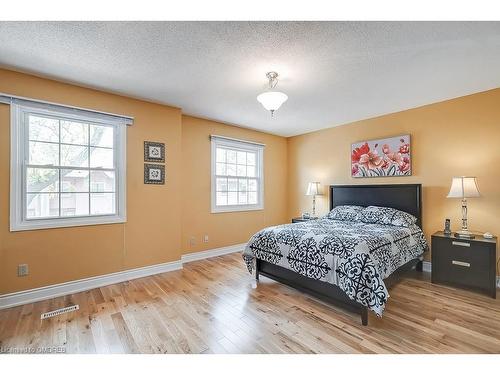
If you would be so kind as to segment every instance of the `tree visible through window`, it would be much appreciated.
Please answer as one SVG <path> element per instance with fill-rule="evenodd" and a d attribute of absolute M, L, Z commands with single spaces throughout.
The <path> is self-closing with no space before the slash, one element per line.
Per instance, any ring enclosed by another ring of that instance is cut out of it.
<path fill-rule="evenodd" d="M 114 130 L 113 126 L 105 126 L 57 119 L 28 114 L 28 132 L 29 136 L 28 149 L 29 160 L 26 170 L 27 179 L 26 194 L 26 219 L 50 217 L 115 214 L 115 175 L 113 158 Z"/>
<path fill-rule="evenodd" d="M 16 142 L 23 156 L 18 162 L 23 173 L 14 175 L 14 179 L 19 179 L 22 193 L 20 202 L 14 202 L 19 213 L 17 219 L 29 227 L 29 222 L 45 220 L 47 224 L 50 219 L 66 219 L 65 226 L 71 217 L 78 218 L 108 216 L 123 216 L 119 208 L 124 205 L 123 197 L 119 196 L 120 190 L 124 190 L 124 171 L 120 171 L 118 156 L 124 156 L 124 146 L 120 126 L 90 121 L 74 116 L 70 118 L 46 111 L 32 111 L 21 107 L 17 120 L 19 129 L 16 133 Z"/>

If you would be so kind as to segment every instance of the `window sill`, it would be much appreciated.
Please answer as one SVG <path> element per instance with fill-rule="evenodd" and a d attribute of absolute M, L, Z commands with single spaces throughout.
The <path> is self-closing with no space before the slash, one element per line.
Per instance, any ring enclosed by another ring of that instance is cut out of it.
<path fill-rule="evenodd" d="M 86 226 L 110 224 L 122 223 L 126 223 L 126 216 L 110 215 L 108 216 L 82 217 L 76 218 L 64 218 L 50 219 L 28 220 L 15 223 L 11 222 L 10 229 L 11 232 L 36 230 L 73 227 Z"/>
<path fill-rule="evenodd" d="M 265 208 L 262 206 L 230 206 L 226 207 L 212 207 L 211 212 L 212 213 L 227 213 L 236 212 L 255 211 L 262 210 Z"/>

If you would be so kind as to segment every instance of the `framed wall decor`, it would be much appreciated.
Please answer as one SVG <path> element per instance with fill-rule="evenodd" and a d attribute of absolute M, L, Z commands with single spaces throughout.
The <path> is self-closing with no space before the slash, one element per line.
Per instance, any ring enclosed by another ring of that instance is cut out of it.
<path fill-rule="evenodd" d="M 158 162 L 162 163 L 165 162 L 165 143 L 153 142 L 148 141 L 144 141 L 144 162 Z"/>
<path fill-rule="evenodd" d="M 378 177 L 407 176 L 411 176 L 412 172 L 411 165 L 411 156 L 410 135 L 402 135 L 394 137 L 360 142 L 352 144 L 351 149 L 351 176 L 355 178 Z"/>
<path fill-rule="evenodd" d="M 165 166 L 160 164 L 144 164 L 144 183 L 147 184 L 161 184 L 161 185 L 165 184 Z"/>

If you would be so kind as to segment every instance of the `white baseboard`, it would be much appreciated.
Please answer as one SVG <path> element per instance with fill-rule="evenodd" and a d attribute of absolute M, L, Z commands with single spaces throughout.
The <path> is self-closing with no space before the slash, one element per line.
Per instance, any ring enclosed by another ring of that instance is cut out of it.
<path fill-rule="evenodd" d="M 170 262 L 122 271 L 114 273 L 72 281 L 8 294 L 0 295 L 0 309 L 7 308 L 30 303 L 84 291 L 108 285 L 166 272 L 182 269 L 182 261 Z"/>
<path fill-rule="evenodd" d="M 431 272 L 431 267 L 432 269 L 431 262 L 427 261 L 423 261 L 423 272 Z"/>
<path fill-rule="evenodd" d="M 138 268 L 118 272 L 109 274 L 62 283 L 8 294 L 0 295 L 0 309 L 3 309 L 57 297 L 84 291 L 126 281 L 157 274 L 182 269 L 184 263 L 190 262 L 243 251 L 246 244 L 238 244 L 225 247 L 204 251 L 182 255 L 181 260 Z M 431 272 L 431 262 L 423 261 L 423 272 Z M 497 276 L 497 287 L 500 287 L 500 276 Z"/>
<path fill-rule="evenodd" d="M 209 250 L 186 254 L 182 255 L 181 259 L 182 263 L 187 263 L 200 260 L 219 256 L 237 252 L 241 252 L 245 249 L 246 243 L 241 243 L 243 244 L 238 244 Z"/>
<path fill-rule="evenodd" d="M 23 291 L 0 295 L 0 309 L 12 307 L 66 295 L 101 287 L 126 281 L 157 274 L 182 269 L 183 263 L 191 262 L 236 252 L 243 251 L 246 244 L 239 244 L 195 253 L 186 254 L 181 257 L 181 260 L 138 268 L 118 272 L 99 276 L 76 280 L 67 282 Z"/>

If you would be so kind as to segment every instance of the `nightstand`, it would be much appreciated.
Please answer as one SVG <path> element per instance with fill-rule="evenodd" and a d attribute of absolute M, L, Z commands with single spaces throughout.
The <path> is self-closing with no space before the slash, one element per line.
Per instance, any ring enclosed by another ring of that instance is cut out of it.
<path fill-rule="evenodd" d="M 292 218 L 292 223 L 297 223 L 304 222 L 312 220 L 315 220 L 319 218 L 317 217 L 304 218 L 302 217 L 294 217 L 296 218 Z"/>
<path fill-rule="evenodd" d="M 446 235 L 441 231 L 434 233 L 431 237 L 432 269 L 432 282 L 446 284 L 473 289 L 486 294 L 496 299 L 496 248 L 497 238 L 487 239 L 479 235 L 472 239 L 457 238 L 452 235 Z"/>

